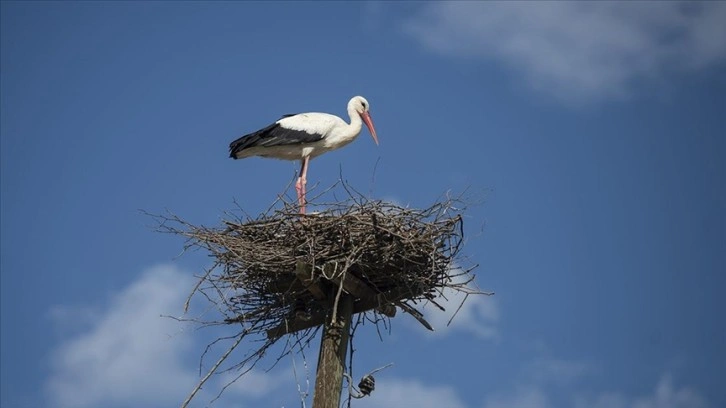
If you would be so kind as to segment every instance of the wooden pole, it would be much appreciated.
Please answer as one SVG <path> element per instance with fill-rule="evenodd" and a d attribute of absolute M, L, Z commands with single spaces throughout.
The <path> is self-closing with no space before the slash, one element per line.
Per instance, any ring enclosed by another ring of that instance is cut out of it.
<path fill-rule="evenodd" d="M 331 301 L 330 315 L 326 318 L 321 343 L 316 376 L 316 382 L 312 408 L 339 408 L 340 404 L 343 379 L 343 374 L 345 370 L 345 362 L 349 338 L 353 307 L 353 297 L 343 292 L 339 300 L 337 314 L 333 309 L 334 296 L 330 297 Z M 331 321 L 335 314 L 337 322 Z"/>

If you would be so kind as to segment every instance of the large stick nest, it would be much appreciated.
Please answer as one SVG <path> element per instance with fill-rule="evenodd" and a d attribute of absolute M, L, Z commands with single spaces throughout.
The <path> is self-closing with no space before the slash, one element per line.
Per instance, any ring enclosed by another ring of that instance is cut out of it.
<path fill-rule="evenodd" d="M 300 215 L 297 205 L 282 196 L 267 212 L 255 217 L 230 214 L 220 227 L 195 226 L 174 215 L 156 216 L 161 231 L 187 237 L 186 247 L 199 247 L 209 252 L 216 262 L 200 280 L 193 292 L 201 292 L 217 306 L 222 316 L 218 323 L 243 325 L 238 338 L 255 335 L 263 340 L 263 347 L 236 367 L 249 361 L 256 363 L 268 347 L 285 334 L 294 333 L 297 345 L 309 343 L 315 330 L 331 313 L 336 298 L 345 293 L 355 298 L 354 313 L 361 313 L 376 324 L 393 316 L 397 306 L 415 317 L 427 327 L 424 317 L 409 304 L 424 301 L 435 303 L 445 288 L 479 294 L 470 284 L 474 276 L 459 256 L 463 241 L 462 200 L 447 195 L 426 209 L 406 208 L 391 202 L 367 199 L 342 181 L 308 203 L 308 215 Z M 317 202 L 324 196 L 333 196 L 331 202 Z"/>

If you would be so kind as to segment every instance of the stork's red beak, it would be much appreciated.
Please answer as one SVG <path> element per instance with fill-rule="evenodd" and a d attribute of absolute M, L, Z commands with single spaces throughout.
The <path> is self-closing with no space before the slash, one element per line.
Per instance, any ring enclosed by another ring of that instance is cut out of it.
<path fill-rule="evenodd" d="M 374 126 L 369 112 L 365 111 L 361 113 L 361 117 L 364 122 L 368 128 L 374 141 L 377 145 L 379 144 Z"/>

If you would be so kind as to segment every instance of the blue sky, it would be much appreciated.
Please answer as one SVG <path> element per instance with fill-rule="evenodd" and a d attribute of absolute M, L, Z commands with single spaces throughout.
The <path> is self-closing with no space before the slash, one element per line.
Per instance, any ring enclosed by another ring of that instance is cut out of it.
<path fill-rule="evenodd" d="M 347 100 L 358 93 L 369 100 L 381 145 L 377 148 L 366 134 L 346 148 L 313 160 L 308 175 L 309 184 L 331 185 L 342 170 L 346 180 L 372 197 L 424 208 L 445 192 L 470 188 L 486 197 L 483 204 L 468 209 L 466 254 L 478 263 L 477 284 L 498 294 L 468 302 L 451 327 L 444 327 L 450 313 L 425 312 L 438 331 L 431 335 L 404 314 L 393 321 L 393 333 L 380 342 L 371 330 L 356 337 L 357 375 L 393 361 L 395 365 L 378 375 L 376 392 L 359 407 L 550 408 L 689 408 L 726 406 L 726 326 L 723 322 L 726 257 L 726 27 L 726 2 L 446 3 L 1 2 L 1 27 L 1 378 L 0 405 L 8 407 L 178 407 L 196 381 L 198 358 L 211 334 L 159 316 L 181 314 L 182 302 L 208 259 L 200 251 L 176 258 L 184 242 L 152 231 L 139 209 L 160 212 L 167 208 L 197 224 L 217 224 L 235 199 L 251 213 L 261 213 L 293 178 L 298 164 L 260 159 L 228 160 L 227 143 L 290 112 L 321 111 L 344 115 Z M 255 371 L 228 390 L 216 406 L 300 406 L 292 359 L 271 371 Z M 194 405 L 203 407 L 223 387 L 225 378 L 215 378 Z M 298 356 L 294 367 L 304 390 L 305 365 Z M 309 375 L 318 345 L 307 353 Z"/>

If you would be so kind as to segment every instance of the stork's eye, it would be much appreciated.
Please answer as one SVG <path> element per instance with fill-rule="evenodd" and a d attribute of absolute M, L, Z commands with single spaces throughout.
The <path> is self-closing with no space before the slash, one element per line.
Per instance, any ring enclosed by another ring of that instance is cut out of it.
<path fill-rule="evenodd" d="M 364 109 L 366 108 L 366 103 L 365 102 L 361 102 Z"/>

